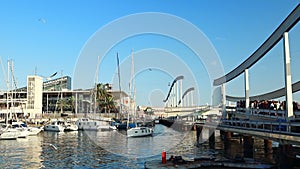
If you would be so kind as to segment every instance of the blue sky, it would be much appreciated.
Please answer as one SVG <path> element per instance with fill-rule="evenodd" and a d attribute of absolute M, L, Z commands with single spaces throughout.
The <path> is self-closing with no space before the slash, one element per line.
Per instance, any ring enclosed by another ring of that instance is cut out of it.
<path fill-rule="evenodd" d="M 118 19 L 133 14 L 147 12 L 157 12 L 164 13 L 179 17 L 196 26 L 209 40 L 216 50 L 225 73 L 229 72 L 242 62 L 257 49 L 297 5 L 300 1 L 268 0 L 245 0 L 241 1 L 231 0 L 224 1 L 220 0 L 204 1 L 193 0 L 189 1 L 166 0 L 142 1 L 138 0 L 126 1 L 97 1 L 70 0 L 60 1 L 44 1 L 30 0 L 26 1 L 0 0 L 0 55 L 4 64 L 8 58 L 13 59 L 15 63 L 15 74 L 18 86 L 26 86 L 26 76 L 36 73 L 43 76 L 47 76 L 55 72 L 60 74 L 72 76 L 79 56 L 85 45 L 98 30 Z M 112 47 L 101 62 L 98 77 L 100 82 L 112 82 L 116 74 L 116 52 L 118 52 L 122 64 L 130 57 L 133 48 L 138 54 L 147 49 L 161 49 L 180 57 L 196 76 L 196 80 L 199 85 L 197 104 L 210 103 L 210 97 L 211 83 L 204 65 L 193 57 L 193 52 L 183 44 L 171 38 L 157 35 L 142 35 L 128 38 Z M 280 43 L 261 61 L 249 70 L 250 78 L 250 95 L 259 94 L 277 89 L 284 86 L 283 69 L 283 58 L 282 43 Z M 168 84 L 173 78 L 159 71 L 150 73 L 145 70 L 144 75 L 136 78 L 137 94 L 137 100 L 138 104 L 161 104 L 159 100 L 165 97 L 168 91 Z M 300 75 L 297 67 L 300 63 L 300 49 L 295 46 L 300 40 L 299 25 L 295 26 L 290 35 L 293 83 L 300 80 Z M 228 83 L 226 92 L 230 95 L 243 96 L 243 76 L 240 77 Z M 2 80 L 0 88 L 5 90 L 4 80 Z M 185 84 L 186 89 L 192 82 L 187 80 Z M 128 89 L 125 81 L 121 88 Z M 296 99 L 300 100 L 298 94 L 294 94 Z M 120 30 L 129 29 L 123 26 Z M 4 79 L 2 74 L 0 79 Z"/>

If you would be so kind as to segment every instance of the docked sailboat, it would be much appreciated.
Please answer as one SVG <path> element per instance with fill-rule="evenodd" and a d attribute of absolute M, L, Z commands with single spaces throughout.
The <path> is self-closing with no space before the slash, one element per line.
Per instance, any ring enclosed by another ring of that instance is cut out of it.
<path fill-rule="evenodd" d="M 128 113 L 127 130 L 127 137 L 137 137 L 152 136 L 153 132 L 154 132 L 153 128 L 152 128 L 145 126 L 138 126 L 136 123 L 135 127 L 130 128 L 128 124 L 129 124 L 129 113 Z M 136 116 L 135 99 L 135 84 L 134 87 L 134 92 L 132 92 L 133 94 L 133 99 L 132 97 L 133 102 L 130 101 L 130 107 L 132 108 L 134 115 L 134 119 Z M 134 81 L 133 79 L 134 71 L 134 63 L 133 52 L 132 55 L 132 59 L 131 76 L 131 83 L 130 87 L 133 87 Z M 129 89 L 132 91 L 132 88 Z"/>
<path fill-rule="evenodd" d="M 21 124 L 23 123 L 19 122 L 12 122 L 11 128 L 12 127 L 14 129 L 18 130 L 19 132 L 18 138 L 26 138 L 29 134 L 29 133 L 26 127 Z"/>
<path fill-rule="evenodd" d="M 3 124 L 2 126 L 1 124 L 0 133 L 0 140 L 16 140 L 20 134 L 20 132 L 18 130 L 11 128 L 11 125 Z"/>
<path fill-rule="evenodd" d="M 7 73 L 8 73 L 6 81 L 7 92 L 6 101 L 6 110 L 7 108 L 6 116 L 4 120 L 5 123 L 2 123 L 0 127 L 0 139 L 16 139 L 19 137 L 26 137 L 27 135 L 25 130 L 22 129 L 24 128 L 19 128 L 19 126 L 13 126 L 12 124 L 13 120 L 12 115 L 12 110 L 14 110 L 13 90 L 11 89 L 10 91 L 10 84 L 15 84 L 13 80 L 14 80 L 13 67 L 13 62 L 11 63 L 9 59 L 8 64 L 8 69 Z M 0 60 L 2 64 L 1 57 L 0 59 Z M 10 72 L 12 73 L 11 75 L 10 77 Z M 9 102 L 9 98 L 10 100 L 10 105 Z"/>

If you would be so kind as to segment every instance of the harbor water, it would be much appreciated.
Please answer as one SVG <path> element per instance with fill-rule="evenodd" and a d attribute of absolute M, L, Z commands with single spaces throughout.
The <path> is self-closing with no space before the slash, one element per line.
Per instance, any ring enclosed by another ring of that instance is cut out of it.
<path fill-rule="evenodd" d="M 236 142 L 233 141 L 229 149 L 225 150 L 219 135 L 217 133 L 215 148 L 210 150 L 208 143 L 201 144 L 199 147 L 195 146 L 196 135 L 195 131 L 179 132 L 161 125 L 155 125 L 155 134 L 151 137 L 127 138 L 122 132 L 116 131 L 87 131 L 65 132 L 43 132 L 36 136 L 31 136 L 26 138 L 14 140 L 0 140 L 0 168 L 143 168 L 146 161 L 161 159 L 161 153 L 164 149 L 167 153 L 167 159 L 170 155 L 181 156 L 185 158 L 192 158 L 206 155 L 227 156 L 233 157 L 237 154 L 242 153 L 241 146 L 238 141 Z M 272 156 L 266 156 L 263 152 L 263 147 L 259 142 L 255 148 L 254 158 L 274 161 Z"/>

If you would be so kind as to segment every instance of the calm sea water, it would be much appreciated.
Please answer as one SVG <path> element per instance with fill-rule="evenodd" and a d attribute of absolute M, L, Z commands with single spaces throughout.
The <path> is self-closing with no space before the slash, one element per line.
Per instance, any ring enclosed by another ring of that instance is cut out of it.
<path fill-rule="evenodd" d="M 122 133 L 115 131 L 96 132 L 94 131 L 62 132 L 58 133 L 54 132 L 45 132 L 41 133 L 37 136 L 31 136 L 24 139 L 10 140 L 0 140 L 0 168 L 144 168 L 144 162 L 147 161 L 161 158 L 161 151 L 167 150 L 167 156 L 174 155 L 180 155 L 188 158 L 192 158 L 196 156 L 207 155 L 211 153 L 219 153 L 222 157 L 224 152 L 231 154 L 241 153 L 240 143 L 233 143 L 229 150 L 223 150 L 223 144 L 219 137 L 216 137 L 216 145 L 214 150 L 210 150 L 208 144 L 204 144 L 198 148 L 195 145 L 196 135 L 194 131 L 182 133 L 174 131 L 173 129 L 165 127 L 161 125 L 156 125 L 153 137 L 128 138 Z M 263 147 L 256 147 L 255 151 L 260 152 Z M 262 154 L 256 153 L 257 159 Z"/>

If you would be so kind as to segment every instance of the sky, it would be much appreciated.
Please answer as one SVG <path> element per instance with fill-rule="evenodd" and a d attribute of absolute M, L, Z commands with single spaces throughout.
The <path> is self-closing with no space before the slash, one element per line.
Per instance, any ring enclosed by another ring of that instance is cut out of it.
<path fill-rule="evenodd" d="M 141 1 L 137 0 L 126 1 L 106 0 L 91 0 L 87 1 L 79 0 L 46 0 L 42 1 L 34 0 L 23 1 L 9 0 L 0 0 L 0 55 L 2 62 L 0 89 L 5 90 L 6 61 L 11 58 L 14 62 L 14 72 L 18 87 L 26 86 L 26 76 L 35 74 L 46 77 L 58 71 L 57 77 L 64 75 L 72 76 L 74 88 L 91 88 L 96 81 L 103 83 L 112 83 L 114 90 L 119 90 L 118 79 L 117 53 L 118 53 L 121 78 L 121 89 L 130 94 L 135 93 L 137 104 L 142 105 L 162 106 L 170 87 L 169 84 L 178 76 L 184 74 L 183 91 L 191 87 L 195 87 L 194 104 L 201 105 L 211 102 L 212 88 L 212 80 L 221 73 L 228 73 L 250 56 L 270 35 L 299 3 L 299 1 L 271 0 L 245 0 L 241 1 L 231 0 L 190 1 L 166 0 Z M 284 86 L 283 53 L 283 46 L 281 41 L 260 61 L 249 70 L 250 82 L 250 95 L 260 94 L 272 91 Z M 290 32 L 292 82 L 300 81 L 300 72 L 296 69 L 300 62 L 300 50 L 298 46 L 300 39 L 300 27 L 298 23 Z M 229 96 L 244 96 L 243 74 L 226 84 L 226 91 Z M 211 58 L 216 59 L 217 68 L 207 65 Z M 134 57 L 134 76 L 131 72 L 132 68 L 131 59 L 132 53 Z M 299 93 L 294 93 L 294 99 L 300 101 Z M 129 88 L 129 84 L 135 86 L 135 90 Z"/>

